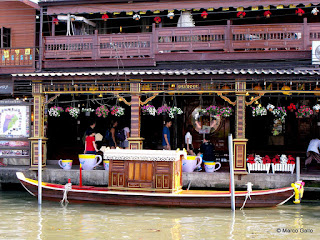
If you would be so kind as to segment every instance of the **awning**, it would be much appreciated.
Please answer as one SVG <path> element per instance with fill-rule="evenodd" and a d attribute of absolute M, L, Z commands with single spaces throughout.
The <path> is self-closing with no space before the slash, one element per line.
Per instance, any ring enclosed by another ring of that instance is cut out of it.
<path fill-rule="evenodd" d="M 133 75 L 140 76 L 147 75 L 203 75 L 210 75 L 208 74 L 217 75 L 222 75 L 226 74 L 229 75 L 233 74 L 238 75 L 248 75 L 246 74 L 254 75 L 252 74 L 261 75 L 277 75 L 275 74 L 284 75 L 320 75 L 320 69 L 197 69 L 161 70 L 122 70 L 100 71 L 74 72 L 52 72 L 34 73 L 30 73 L 12 74 L 13 77 L 49 77 L 47 78 L 58 76 L 56 77 L 67 76 L 100 76 Z"/>
<path fill-rule="evenodd" d="M 47 14 L 49 15 L 66 14 L 70 13 L 74 14 L 89 13 L 119 12 L 129 12 L 150 11 L 161 10 L 159 11 L 170 10 L 178 10 L 187 9 L 185 10 L 200 9 L 202 8 L 207 9 L 212 8 L 216 9 L 221 8 L 227 8 L 231 7 L 236 8 L 240 7 L 249 8 L 247 7 L 262 6 L 266 7 L 272 5 L 277 6 L 281 4 L 287 6 L 291 4 L 294 5 L 304 4 L 305 5 L 311 4 L 318 5 L 320 1 L 309 1 L 305 2 L 301 0 L 272 0 L 268 1 L 264 0 L 254 0 L 240 1 L 236 0 L 226 1 L 219 1 L 215 0 L 209 1 L 178 1 L 176 0 L 174 1 L 153 2 L 149 3 L 144 2 L 132 3 L 115 3 L 93 4 L 69 5 L 51 6 L 47 6 Z"/>

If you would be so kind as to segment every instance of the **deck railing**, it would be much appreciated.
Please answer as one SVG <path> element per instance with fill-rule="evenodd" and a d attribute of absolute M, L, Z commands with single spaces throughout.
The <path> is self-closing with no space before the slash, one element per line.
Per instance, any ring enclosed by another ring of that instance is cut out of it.
<path fill-rule="evenodd" d="M 225 52 L 250 51 L 305 50 L 310 50 L 313 41 L 320 40 L 320 23 L 309 23 L 305 22 L 300 24 L 279 24 L 241 25 L 207 26 L 188 28 L 154 28 L 152 33 L 122 34 L 113 34 L 77 36 L 55 36 L 45 37 L 44 46 L 44 59 L 90 59 L 113 58 L 144 58 L 153 57 L 157 54 L 173 52 L 210 52 L 214 51 Z"/>
<path fill-rule="evenodd" d="M 1 60 L 0 61 L 0 67 L 34 67 L 35 63 L 35 49 L 33 48 L 1 48 L 0 51 Z"/>

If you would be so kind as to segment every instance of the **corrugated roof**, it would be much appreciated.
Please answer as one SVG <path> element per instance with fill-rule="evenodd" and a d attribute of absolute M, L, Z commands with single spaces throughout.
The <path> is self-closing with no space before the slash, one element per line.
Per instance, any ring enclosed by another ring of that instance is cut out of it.
<path fill-rule="evenodd" d="M 165 70 L 121 70 L 99 71 L 73 72 L 50 72 L 34 73 L 30 73 L 12 74 L 13 77 L 44 77 L 67 76 L 92 76 L 99 75 L 97 76 L 107 75 L 145 75 L 196 75 L 194 74 L 203 75 L 210 75 L 208 74 L 217 75 L 222 75 L 226 74 L 229 75 L 233 74 L 240 75 L 254 74 L 259 75 L 279 74 L 280 75 L 320 75 L 320 69 L 257 69 L 202 69 L 181 69 L 177 70 L 173 69 L 169 69 Z"/>

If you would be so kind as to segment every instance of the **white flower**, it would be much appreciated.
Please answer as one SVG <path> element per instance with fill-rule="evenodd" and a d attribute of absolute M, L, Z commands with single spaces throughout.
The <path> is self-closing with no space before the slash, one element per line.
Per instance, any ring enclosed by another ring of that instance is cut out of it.
<path fill-rule="evenodd" d="M 260 155 L 256 155 L 254 160 L 255 160 L 256 163 L 263 163 L 262 157 Z"/>
<path fill-rule="evenodd" d="M 148 113 L 153 116 L 155 116 L 157 111 L 156 112 L 156 108 L 154 107 L 149 107 L 148 109 Z"/>
<path fill-rule="evenodd" d="M 275 107 L 275 106 L 269 103 L 267 106 L 267 109 L 270 110 L 271 109 L 272 111 Z"/>
<path fill-rule="evenodd" d="M 320 110 L 320 104 L 315 104 L 317 105 L 313 106 L 313 110 Z"/>
<path fill-rule="evenodd" d="M 283 153 L 280 157 L 280 161 L 282 164 L 286 164 L 288 160 L 287 156 L 284 154 Z"/>

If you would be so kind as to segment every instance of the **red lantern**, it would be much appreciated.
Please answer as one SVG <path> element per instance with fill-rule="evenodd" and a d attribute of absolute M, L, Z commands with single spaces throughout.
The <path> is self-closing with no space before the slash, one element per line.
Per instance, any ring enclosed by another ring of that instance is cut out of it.
<path fill-rule="evenodd" d="M 209 14 L 205 11 L 204 10 L 201 14 L 201 17 L 204 19 L 206 19 L 208 15 Z"/>
<path fill-rule="evenodd" d="M 155 17 L 154 20 L 156 23 L 160 23 L 161 22 L 161 18 L 159 17 Z"/>
<path fill-rule="evenodd" d="M 241 11 L 237 13 L 237 17 L 243 18 L 244 16 L 245 18 L 246 13 L 242 11 Z"/>
<path fill-rule="evenodd" d="M 102 17 L 103 20 L 106 21 L 108 20 L 109 16 L 107 14 L 103 14 Z"/>
<path fill-rule="evenodd" d="M 301 16 L 305 13 L 304 10 L 303 10 L 300 8 L 296 10 L 296 14 L 299 16 Z"/>
<path fill-rule="evenodd" d="M 265 10 L 264 15 L 266 18 L 270 18 L 270 17 L 272 13 L 270 11 L 266 11 Z"/>
<path fill-rule="evenodd" d="M 57 25 L 59 24 L 59 20 L 57 18 L 53 18 L 53 22 L 56 26 Z"/>

